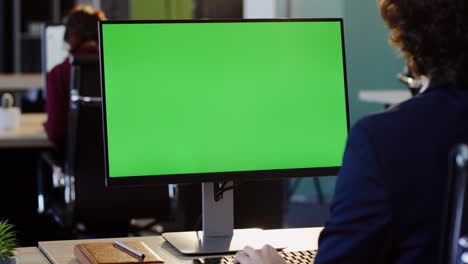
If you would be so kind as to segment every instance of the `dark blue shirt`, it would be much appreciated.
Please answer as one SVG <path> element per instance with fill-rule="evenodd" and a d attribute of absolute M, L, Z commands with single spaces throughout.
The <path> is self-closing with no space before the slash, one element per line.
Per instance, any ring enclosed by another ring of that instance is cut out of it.
<path fill-rule="evenodd" d="M 320 237 L 318 255 L 315 264 L 336 263 L 377 263 L 381 264 L 390 263 L 408 264 L 421 263 L 436 263 L 439 246 L 447 176 L 449 171 L 448 164 L 450 151 L 457 143 L 468 142 L 468 91 L 446 87 L 430 87 L 427 91 L 386 111 L 366 117 L 355 124 L 349 134 L 343 161 L 337 180 L 335 193 L 331 208 L 331 216 Z"/>

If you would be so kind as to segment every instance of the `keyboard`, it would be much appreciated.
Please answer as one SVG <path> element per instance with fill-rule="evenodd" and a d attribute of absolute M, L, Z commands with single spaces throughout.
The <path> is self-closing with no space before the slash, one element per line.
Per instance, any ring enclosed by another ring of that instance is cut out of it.
<path fill-rule="evenodd" d="M 287 263 L 292 264 L 313 264 L 318 250 L 305 250 L 303 251 L 278 251 L 279 254 L 285 259 Z M 194 264 L 234 264 L 234 255 L 229 255 L 227 256 L 216 257 L 200 258 L 194 259 Z"/>

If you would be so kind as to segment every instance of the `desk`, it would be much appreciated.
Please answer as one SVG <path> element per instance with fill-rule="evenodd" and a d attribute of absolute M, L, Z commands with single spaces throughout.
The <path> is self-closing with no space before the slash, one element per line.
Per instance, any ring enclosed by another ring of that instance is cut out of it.
<path fill-rule="evenodd" d="M 33 73 L 31 74 L 0 74 L 0 92 L 7 92 L 5 91 L 14 92 L 19 92 L 24 91 L 31 88 L 43 88 L 43 77 L 41 73 Z"/>
<path fill-rule="evenodd" d="M 407 90 L 360 90 L 358 96 L 358 98 L 362 101 L 374 103 L 378 103 L 386 105 L 394 105 L 411 98 L 411 93 Z"/>
<path fill-rule="evenodd" d="M 19 128 L 11 130 L 0 130 L 0 148 L 28 148 L 47 147 L 51 146 L 49 142 L 46 134 L 44 130 L 43 123 L 47 120 L 47 115 L 44 113 L 33 113 L 29 114 L 21 114 L 20 124 Z"/>
<path fill-rule="evenodd" d="M 22 248 L 17 248 L 15 253 L 16 253 L 15 259 L 17 264 L 50 264 L 40 250 L 36 247 L 20 247 Z"/>
<path fill-rule="evenodd" d="M 39 242 L 39 248 L 50 261 L 55 264 L 79 264 L 73 253 L 73 246 L 79 243 L 106 242 L 111 242 L 116 239 L 94 239 L 92 240 L 77 240 L 59 241 Z M 268 232 L 284 241 L 288 239 L 287 244 L 291 246 L 287 249 L 293 250 L 316 249 L 318 248 L 318 237 L 322 229 L 321 227 L 319 228 L 308 228 L 286 229 L 266 230 L 263 232 Z M 181 254 L 160 236 L 147 236 L 145 237 L 134 237 L 118 238 L 119 241 L 143 241 L 161 257 L 165 260 L 165 264 L 193 264 L 193 256 L 186 256 Z"/>
<path fill-rule="evenodd" d="M 45 150 L 50 148 L 50 144 L 48 140 L 42 124 L 46 119 L 46 114 L 21 114 L 20 127 L 13 130 L 0 130 L 0 152 L 2 186 L 8 186 L 8 192 L 0 192 L 0 201 L 7 201 L 12 199 L 11 193 L 22 199 L 14 199 L 14 202 L 4 204 L 0 213 L 0 219 L 10 219 L 13 224 L 14 222 L 18 232 L 18 238 L 22 243 L 23 246 L 32 246 L 37 244 L 36 233 L 41 231 L 40 226 L 36 226 L 40 222 L 36 221 L 37 213 L 37 182 L 36 178 L 40 153 Z"/>

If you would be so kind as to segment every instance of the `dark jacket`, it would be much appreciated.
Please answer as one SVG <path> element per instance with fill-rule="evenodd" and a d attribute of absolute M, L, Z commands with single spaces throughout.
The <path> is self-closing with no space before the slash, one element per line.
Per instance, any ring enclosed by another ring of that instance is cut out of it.
<path fill-rule="evenodd" d="M 47 74 L 46 109 L 48 117 L 45 127 L 49 140 L 53 145 L 58 154 L 60 159 L 63 159 L 67 134 L 67 128 L 70 94 L 70 61 L 68 57 L 62 63 L 57 65 Z M 90 45 L 79 48 L 72 56 L 79 56 L 96 55 L 99 53 L 99 49 L 98 45 Z"/>
<path fill-rule="evenodd" d="M 436 263 L 438 253 L 447 176 L 449 171 L 448 160 L 450 149 L 459 142 L 468 142 L 468 91 L 445 87 L 429 87 L 427 91 L 384 112 L 369 116 L 356 123 L 351 130 L 347 142 L 343 163 L 338 176 L 331 211 L 331 216 L 320 237 L 318 255 L 315 264 L 334 263 L 377 263 L 381 264 L 390 263 L 408 264 L 421 263 Z"/>

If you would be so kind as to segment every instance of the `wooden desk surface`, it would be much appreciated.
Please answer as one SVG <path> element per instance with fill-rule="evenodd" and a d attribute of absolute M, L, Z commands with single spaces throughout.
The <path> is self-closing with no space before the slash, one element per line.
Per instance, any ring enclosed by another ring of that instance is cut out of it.
<path fill-rule="evenodd" d="M 33 113 L 29 114 L 22 114 L 20 121 L 20 127 L 16 129 L 10 130 L 0 130 L 0 148 L 23 147 L 49 147 L 50 143 L 44 130 L 43 123 L 47 120 L 47 115 L 44 113 Z"/>
<path fill-rule="evenodd" d="M 16 249 L 16 254 L 15 258 L 17 264 L 48 264 L 50 263 L 45 257 L 40 250 L 36 247 L 23 247 Z"/>
<path fill-rule="evenodd" d="M 0 74 L 0 91 L 12 91 L 10 92 L 23 91 L 32 88 L 43 88 L 43 77 L 41 73 L 23 73 L 21 74 Z"/>
<path fill-rule="evenodd" d="M 407 90 L 360 90 L 358 96 L 358 98 L 362 101 L 381 104 L 390 105 L 397 104 L 401 102 L 411 98 L 411 93 Z"/>
<path fill-rule="evenodd" d="M 50 261 L 55 264 L 79 264 L 78 260 L 74 257 L 73 246 L 79 243 L 111 242 L 117 239 L 113 238 L 110 238 L 108 239 L 76 240 L 58 241 L 51 241 L 39 242 L 39 248 Z M 322 229 L 321 227 L 319 228 L 306 228 L 288 229 L 266 230 L 265 231 L 283 240 L 287 240 L 288 247 L 287 250 L 318 249 L 318 237 Z M 143 241 L 161 257 L 165 260 L 165 264 L 193 264 L 193 259 L 197 257 L 182 255 L 173 247 L 160 236 L 147 236 L 145 237 L 134 237 L 118 238 L 119 241 Z"/>

